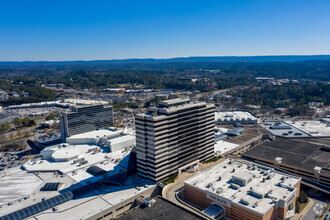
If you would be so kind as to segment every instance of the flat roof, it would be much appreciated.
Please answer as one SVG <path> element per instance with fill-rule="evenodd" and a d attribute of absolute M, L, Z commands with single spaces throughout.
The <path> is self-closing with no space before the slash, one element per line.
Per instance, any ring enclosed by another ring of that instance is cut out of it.
<path fill-rule="evenodd" d="M 217 122 L 220 118 L 222 122 L 223 121 L 231 121 L 231 120 L 235 121 L 250 120 L 257 120 L 257 118 L 250 113 L 249 112 L 241 111 L 228 111 L 224 112 L 215 112 L 215 119 Z"/>
<path fill-rule="evenodd" d="M 145 118 L 150 118 L 154 120 L 158 120 L 168 117 L 163 113 L 167 114 L 178 111 L 184 109 L 186 109 L 197 106 L 201 106 L 206 105 L 207 107 L 211 106 L 215 106 L 213 104 L 202 102 L 188 102 L 190 103 L 180 105 L 172 106 L 166 107 L 168 106 L 160 107 L 154 107 L 149 109 L 149 112 L 145 113 L 141 113 L 136 115 L 136 118 L 142 117 Z M 152 113 L 155 112 L 155 114 Z"/>
<path fill-rule="evenodd" d="M 44 160 L 40 160 L 30 161 L 26 163 L 27 170 L 15 169 L 7 170 L 5 176 L 1 178 L 0 185 L 0 201 L 4 203 L 0 209 L 0 216 L 5 215 L 53 197 L 59 195 L 63 192 L 74 189 L 98 180 L 103 176 L 95 177 L 85 172 L 90 166 L 95 165 L 107 171 L 107 177 L 127 169 L 130 151 L 124 152 L 120 151 L 109 153 L 102 152 L 98 153 L 86 153 L 88 149 L 96 147 L 92 145 L 78 145 L 76 146 L 67 146 L 67 148 L 78 148 L 85 154 L 84 158 L 90 161 L 88 164 L 79 166 L 70 162 L 55 162 Z M 119 204 L 148 190 L 156 185 L 151 181 L 133 175 L 127 177 L 126 182 L 120 186 L 103 186 L 81 197 L 73 199 L 62 204 L 56 206 L 57 211 L 47 210 L 37 214 L 32 218 L 37 219 L 53 220 L 62 219 L 72 219 L 89 218 L 100 212 Z M 53 191 L 47 192 L 39 190 L 46 184 L 51 182 L 62 182 L 63 186 L 60 191 Z M 57 170 L 63 173 L 54 172 Z M 13 204 L 7 205 L 10 201 Z"/>
<path fill-rule="evenodd" d="M 102 187 L 81 197 L 73 199 L 56 206 L 57 211 L 46 210 L 33 216 L 33 219 L 43 220 L 74 219 L 84 219 L 89 218 L 100 212 L 117 205 L 122 202 L 138 195 L 155 186 L 153 182 L 131 175 L 123 186 L 108 186 Z M 5 215 L 37 203 L 44 199 L 48 199 L 61 194 L 57 191 L 40 191 L 40 188 L 47 182 L 60 182 L 64 183 L 64 188 L 60 191 L 65 191 L 72 188 L 81 186 L 80 182 L 77 182 L 67 175 L 55 175 L 52 173 L 43 173 L 32 174 L 43 180 L 43 183 L 29 194 L 27 199 L 15 200 L 11 206 L 4 205 L 0 209 L 0 216 Z M 23 172 L 28 173 L 25 171 L 21 171 Z"/>
<path fill-rule="evenodd" d="M 139 220 L 152 219 L 173 220 L 174 219 L 191 220 L 204 219 L 192 213 L 173 203 L 166 200 L 166 199 L 156 197 L 154 198 L 155 202 L 151 207 L 147 207 L 147 206 L 143 204 L 138 207 L 135 208 L 135 210 L 131 210 L 126 213 L 118 218 L 116 219 L 121 220 L 128 220 L 135 219 Z"/>
<path fill-rule="evenodd" d="M 330 156 L 330 152 L 325 151 L 321 150 L 322 145 L 309 142 L 309 139 L 293 139 L 281 138 L 277 138 L 272 141 L 267 141 L 251 149 L 244 153 L 245 156 L 255 157 L 266 160 L 276 162 L 274 158 L 281 157 L 282 159 L 281 163 L 307 170 L 314 171 L 315 166 L 323 167 L 327 167 L 329 170 Z M 326 169 L 322 169 L 321 172 L 322 173 L 330 176 L 330 172 Z"/>
<path fill-rule="evenodd" d="M 284 184 L 294 186 L 302 179 L 271 170 L 269 167 L 262 166 L 259 164 L 251 163 L 249 164 L 228 159 L 206 170 L 201 172 L 194 176 L 184 181 L 185 184 L 203 191 L 208 195 L 222 198 L 238 206 L 241 206 L 262 215 L 266 213 L 274 206 L 273 199 L 268 197 L 258 198 L 250 194 L 248 190 L 252 189 L 264 195 L 268 193 L 280 200 L 286 201 L 297 191 L 295 190 L 291 191 L 284 187 L 278 186 L 277 183 L 281 182 L 282 178 L 284 178 Z M 244 174 L 249 174 L 253 176 L 252 180 L 244 186 L 240 186 L 238 190 L 231 187 L 232 177 L 238 174 L 241 176 Z M 264 175 L 265 171 L 267 173 L 271 173 L 275 176 L 269 179 L 266 178 L 269 175 Z M 245 205 L 241 203 L 242 198 L 250 204 Z M 218 193 L 219 189 L 223 190 Z M 220 176 L 222 180 L 218 180 Z M 265 181 L 262 181 L 265 177 Z"/>
<path fill-rule="evenodd" d="M 220 155 L 235 149 L 240 146 L 240 145 L 232 143 L 225 141 L 220 140 L 216 142 L 214 146 L 214 150 L 215 154 L 219 154 Z"/>
<path fill-rule="evenodd" d="M 328 126 L 328 123 L 320 120 L 301 120 L 297 121 L 286 121 L 284 122 L 298 129 L 303 131 L 309 135 L 315 137 L 330 137 L 330 126 Z"/>
<path fill-rule="evenodd" d="M 32 172 L 49 172 L 60 171 L 63 173 L 67 173 L 84 168 L 92 166 L 93 164 L 97 164 L 104 163 L 104 169 L 108 171 L 117 165 L 121 166 L 123 162 L 120 164 L 115 161 L 120 161 L 124 159 L 128 155 L 130 151 L 121 151 L 109 152 L 104 148 L 94 145 L 71 145 L 65 144 L 68 146 L 63 148 L 58 147 L 64 145 L 62 144 L 51 146 L 44 149 L 46 151 L 55 151 L 56 155 L 58 150 L 60 156 L 67 156 L 64 153 L 70 150 L 77 152 L 79 151 L 78 159 L 83 158 L 88 161 L 88 163 L 81 165 L 78 163 L 74 164 L 72 160 L 60 162 L 52 161 L 51 159 L 47 159 L 33 160 L 27 162 L 23 165 L 26 170 Z M 102 151 L 94 154 L 94 151 L 88 152 L 90 150 L 96 148 Z M 66 151 L 62 152 L 64 148 Z"/>
<path fill-rule="evenodd" d="M 173 99 L 161 101 L 159 104 L 166 105 L 171 105 L 181 103 L 188 102 L 191 100 L 188 98 L 176 98 L 178 99 Z"/>
<path fill-rule="evenodd" d="M 311 137 L 311 135 L 300 129 L 296 127 L 292 126 L 292 124 L 290 124 L 284 121 L 269 121 L 271 122 L 267 122 L 259 124 L 260 126 L 264 128 L 268 131 L 274 135 L 284 137 L 296 138 Z M 276 126 L 280 129 L 271 129 L 275 127 Z M 286 129 L 286 127 L 288 127 L 291 129 Z"/>
<path fill-rule="evenodd" d="M 81 139 L 86 138 L 86 139 L 99 137 L 108 136 L 116 134 L 119 134 L 119 132 L 117 132 L 105 129 L 101 129 L 103 130 L 96 130 L 88 132 L 78 134 L 67 137 L 67 140 L 77 139 Z"/>
<path fill-rule="evenodd" d="M 57 150 L 52 154 L 52 158 L 55 159 L 68 159 L 73 157 L 77 157 L 82 153 L 79 149 L 75 148 L 62 148 Z"/>
<path fill-rule="evenodd" d="M 224 141 L 240 145 L 244 145 L 248 142 L 262 135 L 262 130 L 264 129 L 258 126 L 256 124 L 255 127 L 244 126 L 244 132 L 240 133 L 240 135 L 224 139 L 221 139 Z M 233 126 L 224 126 L 229 128 L 229 130 L 233 129 Z"/>
<path fill-rule="evenodd" d="M 26 171 L 22 171 L 21 169 L 17 169 L 10 172 L 3 171 L 6 173 L 5 176 L 1 177 L 0 180 L 0 206 L 19 199 L 22 199 L 27 196 L 31 194 L 35 189 L 39 187 L 42 182 L 43 182 L 39 177 L 32 173 L 26 173 Z"/>
<path fill-rule="evenodd" d="M 106 101 L 94 100 L 80 99 L 76 99 L 70 98 L 69 99 L 65 99 L 64 102 L 68 103 L 79 104 L 86 105 L 90 105 L 95 104 L 93 105 L 100 104 L 106 104 L 110 103 Z"/>
<path fill-rule="evenodd" d="M 110 140 L 111 142 L 111 144 L 115 144 L 125 142 L 123 141 L 128 141 L 132 140 L 131 141 L 135 140 L 136 137 L 133 135 L 122 135 L 124 136 L 117 137 Z"/>

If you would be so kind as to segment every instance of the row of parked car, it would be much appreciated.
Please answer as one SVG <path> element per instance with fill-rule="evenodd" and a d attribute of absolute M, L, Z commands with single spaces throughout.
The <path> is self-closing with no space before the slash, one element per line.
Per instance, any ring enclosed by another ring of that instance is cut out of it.
<path fill-rule="evenodd" d="M 7 151 L 9 152 L 4 153 L 4 155 L 1 151 L 0 156 L 0 170 L 7 168 L 10 168 L 21 165 L 22 164 L 24 160 L 26 160 L 28 156 L 18 156 L 20 149 L 11 149 Z"/>

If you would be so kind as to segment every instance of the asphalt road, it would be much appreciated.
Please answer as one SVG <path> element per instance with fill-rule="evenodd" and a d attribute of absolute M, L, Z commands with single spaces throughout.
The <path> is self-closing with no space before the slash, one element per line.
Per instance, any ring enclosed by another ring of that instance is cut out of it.
<path fill-rule="evenodd" d="M 167 199 L 177 204 L 182 204 L 176 199 L 175 195 L 176 191 L 177 191 L 184 186 L 183 182 L 179 183 L 175 185 L 168 190 L 166 194 Z"/>
<path fill-rule="evenodd" d="M 323 212 L 324 208 L 327 206 L 325 202 L 318 200 L 314 198 L 313 197 L 314 201 L 313 207 L 311 207 L 307 213 L 306 213 L 302 219 L 303 220 L 313 220 L 318 219 L 318 218 Z"/>

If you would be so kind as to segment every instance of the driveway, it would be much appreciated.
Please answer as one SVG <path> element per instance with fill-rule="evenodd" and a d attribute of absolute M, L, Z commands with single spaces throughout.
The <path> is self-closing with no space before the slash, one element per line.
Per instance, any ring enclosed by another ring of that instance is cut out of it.
<path fill-rule="evenodd" d="M 303 220 L 313 220 L 318 219 L 318 217 L 322 214 L 324 209 L 326 208 L 327 204 L 325 202 L 318 200 L 314 198 L 314 204 L 308 211 L 304 216 L 302 219 Z"/>

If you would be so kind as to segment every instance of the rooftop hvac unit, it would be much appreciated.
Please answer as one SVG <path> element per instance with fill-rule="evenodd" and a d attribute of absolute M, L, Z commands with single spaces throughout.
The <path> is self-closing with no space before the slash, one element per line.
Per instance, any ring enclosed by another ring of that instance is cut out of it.
<path fill-rule="evenodd" d="M 255 190 L 252 189 L 248 191 L 249 194 L 254 196 L 258 198 L 258 199 L 262 199 L 264 196 L 262 193 L 258 192 Z"/>
<path fill-rule="evenodd" d="M 237 184 L 231 183 L 230 187 L 231 185 L 231 188 L 238 190 L 236 189 L 239 189 L 240 186 Z"/>
<path fill-rule="evenodd" d="M 322 168 L 317 166 L 315 167 L 314 168 L 314 172 L 319 173 L 321 172 Z"/>
<path fill-rule="evenodd" d="M 249 201 L 243 198 L 240 200 L 241 203 L 245 205 L 249 205 Z"/>
<path fill-rule="evenodd" d="M 295 188 L 291 186 L 285 184 L 281 182 L 280 183 L 279 181 L 278 186 L 280 186 L 289 190 L 289 191 L 293 191 Z"/>
<path fill-rule="evenodd" d="M 81 161 L 79 165 L 84 165 L 88 163 L 88 161 L 86 160 L 82 161 Z"/>
<path fill-rule="evenodd" d="M 148 207 L 151 207 L 156 201 L 154 199 L 147 197 L 142 200 L 144 200 L 144 204 Z"/>
<path fill-rule="evenodd" d="M 76 164 L 85 160 L 84 158 L 79 158 L 81 159 L 77 159 L 72 162 L 75 164 Z"/>
<path fill-rule="evenodd" d="M 280 157 L 276 157 L 275 160 L 275 162 L 280 163 L 282 162 L 282 158 Z"/>
<path fill-rule="evenodd" d="M 267 177 L 267 179 L 270 179 L 274 177 L 275 175 L 275 173 L 271 172 L 273 173 L 270 173 Z"/>
<path fill-rule="evenodd" d="M 221 194 L 223 191 L 223 189 L 222 188 L 218 188 L 216 192 L 217 194 Z"/>
<path fill-rule="evenodd" d="M 279 199 L 275 196 L 269 193 L 267 193 L 266 196 L 267 197 L 274 200 L 278 200 Z"/>
<path fill-rule="evenodd" d="M 213 186 L 213 185 L 214 184 L 210 183 L 205 187 L 209 188 Z"/>

